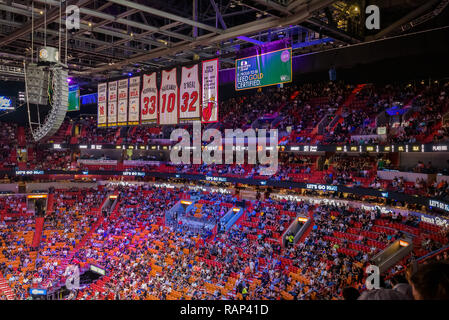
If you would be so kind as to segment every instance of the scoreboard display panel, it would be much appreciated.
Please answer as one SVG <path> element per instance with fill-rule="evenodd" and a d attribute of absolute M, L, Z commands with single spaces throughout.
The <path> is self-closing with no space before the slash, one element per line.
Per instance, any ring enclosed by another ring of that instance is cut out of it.
<path fill-rule="evenodd" d="M 235 90 L 242 90 L 268 86 L 283 83 L 287 83 L 292 81 L 292 48 L 286 48 L 278 50 L 248 57 L 237 59 L 235 65 L 235 70 L 236 74 L 235 81 Z"/>

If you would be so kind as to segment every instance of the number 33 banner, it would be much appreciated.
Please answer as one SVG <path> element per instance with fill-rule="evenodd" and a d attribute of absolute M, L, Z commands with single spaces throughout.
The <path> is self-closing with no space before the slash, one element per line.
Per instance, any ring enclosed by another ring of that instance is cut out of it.
<path fill-rule="evenodd" d="M 161 88 L 159 94 L 159 124 L 164 125 L 177 124 L 178 122 L 179 111 L 178 104 L 178 89 L 176 72 L 176 68 L 171 69 L 173 70 L 168 71 L 162 70 L 162 77 Z"/>
<path fill-rule="evenodd" d="M 157 105 L 158 93 L 156 81 L 156 72 L 151 73 L 153 74 L 147 75 L 143 75 L 143 84 L 141 98 L 141 124 L 152 123 L 157 123 L 158 114 Z"/>

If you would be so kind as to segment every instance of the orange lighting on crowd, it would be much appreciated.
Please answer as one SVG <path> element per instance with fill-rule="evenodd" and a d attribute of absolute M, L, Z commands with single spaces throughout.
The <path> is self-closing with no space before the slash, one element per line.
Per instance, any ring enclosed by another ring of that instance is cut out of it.
<path fill-rule="evenodd" d="M 118 197 L 118 195 L 112 195 L 108 197 L 111 199 L 117 199 Z"/>
<path fill-rule="evenodd" d="M 238 208 L 233 208 L 233 210 L 232 208 L 233 212 L 238 212 L 241 210 Z"/>
<path fill-rule="evenodd" d="M 186 201 L 182 200 L 181 203 L 181 204 L 190 205 L 193 203 L 190 201 Z"/>

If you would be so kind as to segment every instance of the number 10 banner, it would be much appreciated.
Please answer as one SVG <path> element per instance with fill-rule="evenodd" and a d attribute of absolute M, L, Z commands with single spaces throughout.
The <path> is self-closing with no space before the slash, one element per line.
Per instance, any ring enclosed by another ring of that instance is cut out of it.
<path fill-rule="evenodd" d="M 176 68 L 171 69 L 173 70 L 168 71 L 162 70 L 162 79 L 161 86 L 159 94 L 159 124 L 164 125 L 178 124 L 179 111 L 178 104 L 178 89 L 176 72 Z"/>
<path fill-rule="evenodd" d="M 143 77 L 143 82 L 141 98 L 141 124 L 153 123 L 157 123 L 158 113 L 158 105 L 157 101 L 158 97 L 158 93 L 156 79 L 156 72 L 151 73 L 153 74 L 148 75 L 144 74 Z"/>

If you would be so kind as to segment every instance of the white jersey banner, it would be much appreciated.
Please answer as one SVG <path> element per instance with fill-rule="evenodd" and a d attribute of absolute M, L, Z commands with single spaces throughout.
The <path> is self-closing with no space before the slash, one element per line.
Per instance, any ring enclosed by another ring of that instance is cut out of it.
<path fill-rule="evenodd" d="M 179 111 L 178 104 L 178 88 L 177 83 L 176 68 L 171 69 L 173 70 L 168 71 L 162 70 L 162 77 L 161 86 L 159 94 L 159 124 L 166 125 L 177 124 L 178 122 Z"/>
<path fill-rule="evenodd" d="M 102 84 L 98 84 L 98 89 L 97 93 L 98 97 L 98 106 L 97 123 L 98 127 L 105 127 L 107 124 L 107 83 L 100 83 Z"/>
<path fill-rule="evenodd" d="M 129 79 L 129 106 L 128 121 L 128 125 L 139 125 L 139 114 L 140 108 L 139 110 L 140 100 L 140 76 L 138 76 Z"/>
<path fill-rule="evenodd" d="M 215 59 L 202 62 L 202 110 L 201 115 L 203 123 L 218 122 L 218 66 L 218 59 Z"/>
<path fill-rule="evenodd" d="M 116 126 L 117 124 L 117 81 L 113 81 L 108 83 L 108 127 Z"/>
<path fill-rule="evenodd" d="M 127 120 L 128 114 L 128 79 L 118 80 L 118 118 L 117 125 L 122 126 L 126 126 L 127 124 L 128 118 Z"/>
<path fill-rule="evenodd" d="M 200 120 L 200 84 L 198 74 L 198 65 L 195 65 L 190 68 L 182 67 L 182 75 L 181 80 L 179 97 L 180 101 L 179 106 L 180 111 L 179 112 L 180 122 L 189 122 L 195 120 Z"/>
<path fill-rule="evenodd" d="M 143 82 L 141 98 L 141 124 L 152 123 L 156 123 L 158 114 L 157 115 L 158 109 L 158 93 L 156 81 L 156 72 L 149 75 L 143 74 Z"/>

